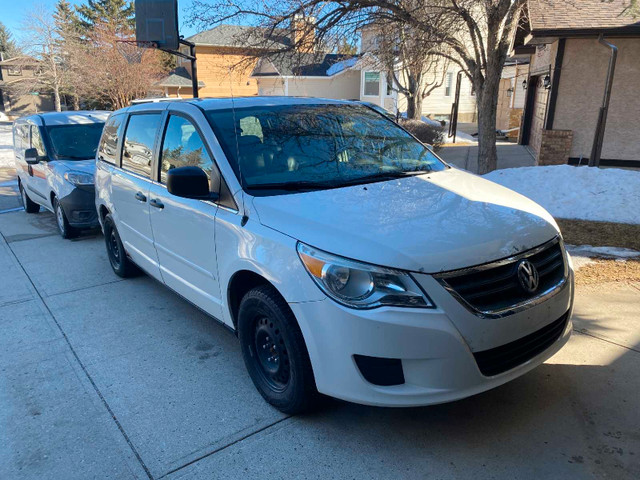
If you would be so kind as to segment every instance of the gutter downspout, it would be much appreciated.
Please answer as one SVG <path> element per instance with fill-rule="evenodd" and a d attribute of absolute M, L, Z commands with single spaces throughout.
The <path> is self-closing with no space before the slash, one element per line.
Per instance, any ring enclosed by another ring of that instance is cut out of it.
<path fill-rule="evenodd" d="M 608 111 L 610 100 L 613 81 L 618 50 L 617 46 L 605 41 L 602 33 L 598 38 L 599 44 L 611 48 L 611 55 L 610 57 L 602 105 L 599 110 L 599 114 L 595 132 L 591 154 L 589 158 L 589 167 L 599 167 L 602 149 Z"/>

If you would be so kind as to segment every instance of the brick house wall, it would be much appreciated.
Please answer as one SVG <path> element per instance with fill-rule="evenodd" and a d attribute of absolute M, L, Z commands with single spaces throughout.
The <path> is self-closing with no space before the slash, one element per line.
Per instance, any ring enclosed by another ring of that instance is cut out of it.
<path fill-rule="evenodd" d="M 567 164 L 571 151 L 573 139 L 573 131 L 569 130 L 542 130 L 538 159 L 538 165 L 556 165 Z"/>

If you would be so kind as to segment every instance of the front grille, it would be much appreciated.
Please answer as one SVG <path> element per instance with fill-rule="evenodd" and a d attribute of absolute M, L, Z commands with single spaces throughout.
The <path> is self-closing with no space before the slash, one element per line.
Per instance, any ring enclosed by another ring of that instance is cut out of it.
<path fill-rule="evenodd" d="M 562 283 L 565 278 L 565 269 L 563 252 L 559 239 L 554 239 L 552 242 L 523 253 L 515 257 L 460 271 L 441 274 L 433 276 L 438 280 L 460 300 L 479 312 L 488 313 L 508 309 L 545 293 Z M 517 273 L 518 265 L 524 258 L 533 264 L 539 273 L 539 286 L 534 292 L 527 292 L 520 284 Z"/>
<path fill-rule="evenodd" d="M 479 352 L 475 352 L 474 356 L 481 373 L 486 376 L 493 376 L 507 371 L 520 365 L 533 358 L 547 349 L 560 337 L 566 326 L 570 312 L 566 312 L 562 317 L 539 330 L 533 333 L 507 344 L 491 349 Z"/>

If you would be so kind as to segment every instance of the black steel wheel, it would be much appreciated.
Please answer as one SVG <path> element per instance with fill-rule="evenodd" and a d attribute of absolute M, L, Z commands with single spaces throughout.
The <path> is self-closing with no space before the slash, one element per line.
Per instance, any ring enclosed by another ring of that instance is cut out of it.
<path fill-rule="evenodd" d="M 281 392 L 285 390 L 290 380 L 291 376 L 288 354 L 282 333 L 282 328 L 277 319 L 264 317 L 257 317 L 254 322 L 254 344 L 251 346 L 259 365 L 259 372 L 262 376 L 264 381 L 275 391 Z"/>
<path fill-rule="evenodd" d="M 308 411 L 316 405 L 319 395 L 316 389 L 313 373 L 305 342 L 294 315 L 286 302 L 278 292 L 270 285 L 263 285 L 250 290 L 241 301 L 238 316 L 238 334 L 246 367 L 257 389 L 266 401 L 284 413 L 293 414 Z"/>
<path fill-rule="evenodd" d="M 107 214 L 103 222 L 104 230 L 105 243 L 109 260 L 113 270 L 118 276 L 125 278 L 137 275 L 140 272 L 138 268 L 127 256 L 111 215 Z"/>

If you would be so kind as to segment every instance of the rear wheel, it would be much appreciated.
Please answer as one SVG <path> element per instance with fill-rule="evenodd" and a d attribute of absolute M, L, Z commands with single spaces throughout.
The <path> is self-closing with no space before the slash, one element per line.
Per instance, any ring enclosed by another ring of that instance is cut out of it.
<path fill-rule="evenodd" d="M 316 403 L 319 395 L 316 389 L 312 368 L 303 337 L 295 318 L 288 305 L 273 287 L 264 285 L 250 290 L 241 301 L 238 316 L 238 333 L 246 367 L 256 387 L 266 401 L 284 413 L 293 414 L 310 410 Z"/>
<path fill-rule="evenodd" d="M 139 269 L 127 256 L 111 215 L 107 214 L 103 220 L 105 243 L 110 263 L 115 273 L 119 276 L 125 278 L 134 276 L 139 273 Z"/>
<path fill-rule="evenodd" d="M 79 230 L 75 228 L 70 225 L 62 207 L 58 199 L 54 197 L 53 202 L 54 212 L 56 217 L 56 221 L 60 234 L 63 238 L 68 239 L 75 238 L 79 234 Z"/>
<path fill-rule="evenodd" d="M 31 200 L 26 192 L 24 186 L 23 188 L 22 182 L 19 182 L 19 188 L 22 201 L 26 213 L 38 213 L 40 209 L 39 205 Z"/>

